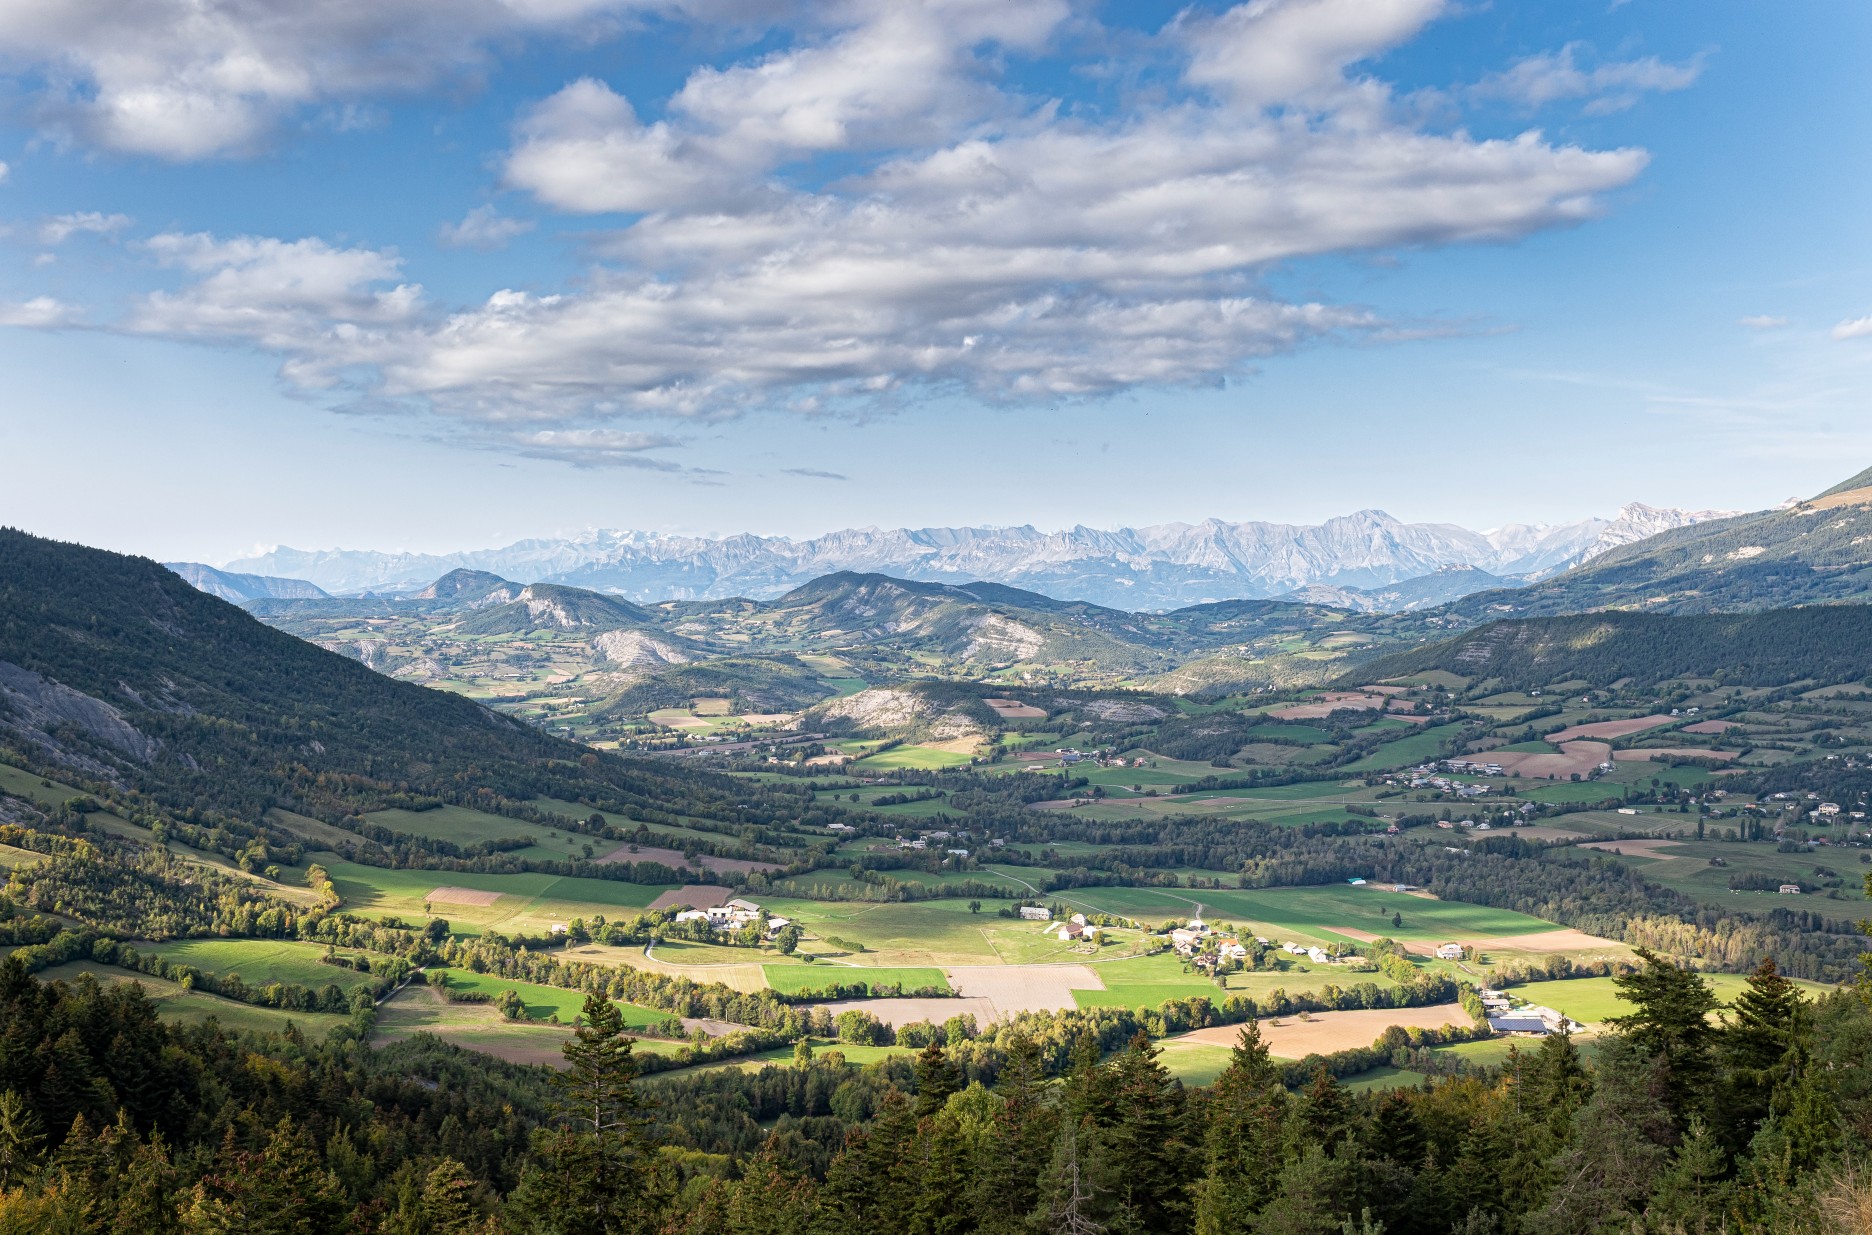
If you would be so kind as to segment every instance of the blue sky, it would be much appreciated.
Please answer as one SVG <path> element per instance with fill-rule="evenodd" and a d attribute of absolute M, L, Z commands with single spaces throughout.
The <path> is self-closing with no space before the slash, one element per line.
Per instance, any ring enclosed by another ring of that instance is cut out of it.
<path fill-rule="evenodd" d="M 0 523 L 163 557 L 221 561 L 263 544 L 449 550 L 597 527 L 806 535 L 849 525 L 1152 523 L 1213 517 L 1309 521 L 1363 507 L 1478 527 L 1606 514 L 1624 502 L 1741 509 L 1811 492 L 1872 463 L 1872 256 L 1866 236 L 1872 8 L 1850 3 L 1458 3 L 1453 0 L 1259 0 L 1239 6 L 956 0 L 790 5 L 778 0 L 348 0 L 284 7 L 262 0 L 44 0 L 0 10 L 0 458 Z"/>

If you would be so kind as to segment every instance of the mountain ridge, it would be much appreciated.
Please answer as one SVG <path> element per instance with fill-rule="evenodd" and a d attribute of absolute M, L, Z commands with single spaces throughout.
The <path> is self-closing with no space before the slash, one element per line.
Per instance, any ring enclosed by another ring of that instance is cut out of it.
<path fill-rule="evenodd" d="M 1055 598 L 1135 611 L 1171 609 L 1229 599 L 1273 599 L 1313 585 L 1379 590 L 1452 568 L 1468 568 L 1509 580 L 1537 580 L 1657 532 L 1721 517 L 1728 512 L 1674 510 L 1629 503 L 1613 519 L 1593 518 L 1557 525 L 1511 525 L 1483 533 L 1443 523 L 1405 523 L 1380 510 L 1362 510 L 1313 525 L 1221 520 L 1102 529 L 1080 525 L 1051 533 L 1032 527 L 847 528 L 804 540 L 748 534 L 714 538 L 602 530 L 571 537 L 522 540 L 501 548 L 442 554 L 279 548 L 228 564 L 227 569 L 306 579 L 329 592 L 414 592 L 459 569 L 578 587 L 644 603 L 675 599 L 775 598 L 815 578 L 842 572 L 886 574 L 905 580 L 950 583 L 996 582 Z"/>

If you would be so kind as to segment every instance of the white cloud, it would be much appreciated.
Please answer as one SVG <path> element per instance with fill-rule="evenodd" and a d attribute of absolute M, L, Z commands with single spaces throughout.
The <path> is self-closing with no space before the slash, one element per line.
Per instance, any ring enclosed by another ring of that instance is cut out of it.
<path fill-rule="evenodd" d="M 1738 319 L 1738 324 L 1744 327 L 1755 330 L 1769 330 L 1779 328 L 1787 325 L 1788 319 L 1780 316 L 1764 315 L 1750 315 Z"/>
<path fill-rule="evenodd" d="M 39 239 L 42 244 L 57 246 L 76 234 L 86 233 L 108 236 L 117 233 L 130 225 L 132 221 L 127 215 L 119 214 L 106 215 L 99 212 L 81 212 L 55 216 L 44 221 L 39 228 Z"/>
<path fill-rule="evenodd" d="M 10 166 L 4 162 L 0 162 L 0 183 L 4 183 L 10 174 Z"/>
<path fill-rule="evenodd" d="M 286 356 L 285 372 L 292 381 L 311 388 L 332 387 L 345 367 L 371 360 L 371 348 L 384 342 L 393 328 L 409 326 L 421 309 L 421 287 L 394 282 L 402 265 L 393 253 L 362 249 L 338 249 L 317 238 L 292 241 L 255 237 L 218 238 L 205 234 L 162 233 L 146 243 L 158 262 L 195 276 L 178 291 L 148 294 L 122 325 L 131 332 L 215 341 L 253 343 Z"/>
<path fill-rule="evenodd" d="M 484 205 L 470 210 L 459 223 L 444 224 L 439 233 L 439 240 L 445 245 L 487 250 L 501 247 L 513 239 L 534 230 L 534 223 L 501 216 L 492 205 Z"/>
<path fill-rule="evenodd" d="M 1289 103 L 1341 92 L 1346 86 L 1345 69 L 1408 40 L 1447 8 L 1447 0 L 1251 0 L 1209 20 L 1191 20 L 1185 28 L 1192 54 L 1186 78 L 1192 82 L 1224 91 L 1237 100 L 1256 105 Z"/>
<path fill-rule="evenodd" d="M 127 330 L 258 346 L 281 354 L 287 379 L 306 387 L 425 408 L 470 425 L 491 445 L 546 457 L 633 461 L 652 449 L 607 424 L 620 416 L 719 417 L 754 408 L 824 409 L 950 390 L 1002 402 L 1043 402 L 1151 387 L 1213 384 L 1265 357 L 1320 341 L 1388 338 L 1406 330 L 1361 306 L 1282 302 L 1260 282 L 1270 265 L 1309 257 L 1505 239 L 1593 218 L 1603 194 L 1630 182 L 1648 161 L 1640 149 L 1588 150 L 1530 132 L 1497 141 L 1430 129 L 1391 102 L 1388 86 L 1353 71 L 1442 12 L 1443 0 L 1257 0 L 1210 20 L 1174 22 L 1148 49 L 1181 73 L 1118 112 L 1080 112 L 1000 86 L 999 59 L 1052 46 L 1069 14 L 1061 0 L 855 0 L 781 52 L 696 71 L 664 101 L 638 104 L 599 80 L 577 80 L 521 115 L 503 171 L 506 182 L 561 212 L 625 215 L 592 239 L 595 262 L 567 292 L 502 290 L 466 307 L 434 304 L 406 280 L 395 253 L 303 240 L 165 234 L 148 249 L 180 282 L 139 302 Z M 460 242 L 514 225 L 484 206 L 448 232 Z"/>
<path fill-rule="evenodd" d="M 20 303 L 0 304 L 0 326 L 9 326 L 48 329 L 73 325 L 80 321 L 82 315 L 77 308 L 46 296 L 40 296 Z"/>
<path fill-rule="evenodd" d="M 626 467 L 662 471 L 681 471 L 682 465 L 666 459 L 648 457 L 645 452 L 670 448 L 681 444 L 680 440 L 664 435 L 599 428 L 525 430 L 492 434 L 482 439 L 485 445 L 525 456 L 563 462 L 582 467 Z"/>
<path fill-rule="evenodd" d="M 1676 92 L 1692 86 L 1700 75 L 1703 59 L 1701 55 L 1681 64 L 1668 63 L 1654 56 L 1628 61 L 1608 62 L 1584 69 L 1578 61 L 1591 50 L 1581 43 L 1569 43 L 1556 52 L 1525 57 L 1503 72 L 1490 75 L 1470 89 L 1471 97 L 1501 99 L 1534 109 L 1559 101 L 1586 99 L 1588 112 L 1603 114 L 1629 108 L 1646 92 Z"/>
<path fill-rule="evenodd" d="M 355 114 L 343 106 L 356 99 L 415 91 L 486 65 L 489 44 L 529 33 L 599 35 L 615 32 L 621 20 L 649 12 L 731 17 L 754 16 L 779 6 L 755 0 L 340 0 L 22 0 L 0 5 L 0 60 L 31 67 L 52 85 L 43 100 L 45 115 L 54 126 L 92 144 L 179 161 L 250 151 L 280 120 L 309 105 L 334 104 L 340 118 Z"/>
<path fill-rule="evenodd" d="M 1831 331 L 1831 337 L 1838 342 L 1872 335 L 1872 316 L 1855 319 L 1844 320 L 1834 326 Z"/>

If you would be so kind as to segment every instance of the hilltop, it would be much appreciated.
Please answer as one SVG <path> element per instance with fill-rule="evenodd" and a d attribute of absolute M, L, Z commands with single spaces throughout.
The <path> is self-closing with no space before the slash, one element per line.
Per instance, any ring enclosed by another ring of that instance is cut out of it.
<path fill-rule="evenodd" d="M 1872 600 L 1872 468 L 1807 499 L 1777 509 L 1714 519 L 1668 530 L 1608 552 L 1564 574 L 1517 590 L 1480 592 L 1453 602 L 1447 612 L 1474 620 L 1497 616 L 1539 616 L 1616 607 L 1668 613 L 1754 611 L 1817 603 Z"/>

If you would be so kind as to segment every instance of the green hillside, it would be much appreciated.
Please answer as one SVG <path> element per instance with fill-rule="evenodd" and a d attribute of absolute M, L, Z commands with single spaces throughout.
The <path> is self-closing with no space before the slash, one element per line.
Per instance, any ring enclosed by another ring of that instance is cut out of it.
<path fill-rule="evenodd" d="M 1872 468 L 1790 507 L 1693 524 L 1615 549 L 1557 577 L 1519 590 L 1480 592 L 1452 603 L 1444 612 L 1472 620 L 1485 620 L 1493 616 L 1542 616 L 1618 607 L 1670 613 L 1752 611 L 1828 602 L 1872 600 Z"/>
<path fill-rule="evenodd" d="M 1359 667 L 1359 677 L 1367 681 L 1400 678 L 1440 670 L 1478 679 L 1497 679 L 1510 687 L 1535 687 L 1571 679 L 1601 685 L 1629 677 L 1646 684 L 1683 677 L 1714 678 L 1732 685 L 1775 685 L 1810 679 L 1832 682 L 1856 679 L 1872 670 L 1865 651 L 1872 646 L 1872 606 L 1832 605 L 1740 615 L 1662 615 L 1616 612 L 1496 622 L 1437 644 L 1385 656 Z"/>
<path fill-rule="evenodd" d="M 747 790 L 683 769 L 595 755 L 458 696 L 401 683 L 265 625 L 241 609 L 204 593 L 153 561 L 0 530 L 0 668 L 10 706 L 0 713 L 0 746 L 11 747 L 18 761 L 64 767 L 92 779 L 127 784 L 168 809 L 253 828 L 273 806 L 334 819 L 423 796 L 573 800 L 599 793 L 621 807 L 683 798 L 690 813 L 731 815 Z"/>

